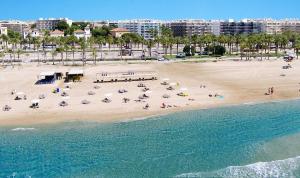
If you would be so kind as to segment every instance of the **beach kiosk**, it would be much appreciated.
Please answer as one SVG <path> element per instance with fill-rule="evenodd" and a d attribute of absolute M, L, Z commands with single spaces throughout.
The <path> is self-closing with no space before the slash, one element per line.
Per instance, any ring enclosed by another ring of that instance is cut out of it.
<path fill-rule="evenodd" d="M 37 80 L 36 84 L 52 84 L 57 80 L 58 80 L 62 78 L 62 73 L 60 72 L 49 71 L 45 72 L 41 72 L 38 76 L 38 82 Z"/>
<path fill-rule="evenodd" d="M 68 72 L 66 72 L 66 76 L 65 81 L 67 82 L 71 82 L 69 81 L 74 82 L 78 82 L 82 80 L 80 79 L 82 79 L 84 75 L 84 71 L 81 69 L 73 69 Z"/>
<path fill-rule="evenodd" d="M 153 80 L 157 80 L 157 73 L 154 71 L 121 71 L 119 72 L 105 72 L 97 73 L 96 76 L 96 81 L 97 83 L 110 82 L 129 81 L 136 81 Z"/>

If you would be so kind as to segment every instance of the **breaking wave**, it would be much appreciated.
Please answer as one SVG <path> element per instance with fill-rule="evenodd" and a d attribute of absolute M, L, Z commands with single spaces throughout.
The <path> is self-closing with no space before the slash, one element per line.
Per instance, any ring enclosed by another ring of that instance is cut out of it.
<path fill-rule="evenodd" d="M 34 128 L 13 128 L 15 129 L 11 129 L 11 131 L 31 131 L 36 129 Z"/>
<path fill-rule="evenodd" d="M 243 166 L 229 166 L 229 167 L 214 171 L 210 172 L 204 172 L 186 173 L 175 176 L 176 177 L 224 177 L 229 178 L 252 177 L 281 177 L 287 177 L 291 178 L 300 176 L 300 156 L 292 158 L 290 158 L 283 160 L 279 160 L 268 162 L 258 162 L 256 163 Z"/>

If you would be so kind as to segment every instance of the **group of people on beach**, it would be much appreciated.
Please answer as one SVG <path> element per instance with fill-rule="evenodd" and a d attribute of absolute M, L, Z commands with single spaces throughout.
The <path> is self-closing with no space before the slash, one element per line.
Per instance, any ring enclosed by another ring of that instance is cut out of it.
<path fill-rule="evenodd" d="M 268 87 L 268 92 L 264 94 L 267 95 L 273 95 L 274 93 L 274 87 L 270 87 L 269 89 Z"/>

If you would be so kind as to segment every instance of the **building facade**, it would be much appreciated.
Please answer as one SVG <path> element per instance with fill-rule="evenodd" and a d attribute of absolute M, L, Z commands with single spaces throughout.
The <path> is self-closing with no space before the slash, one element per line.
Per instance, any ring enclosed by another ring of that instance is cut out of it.
<path fill-rule="evenodd" d="M 262 23 L 256 21 L 250 20 L 244 20 L 240 21 L 228 20 L 229 21 L 224 21 L 220 22 L 220 34 L 225 35 L 230 35 L 251 34 L 255 34 L 263 32 Z"/>
<path fill-rule="evenodd" d="M 36 21 L 36 28 L 39 30 L 55 30 L 55 29 L 57 26 L 59 22 L 64 21 L 70 26 L 72 25 L 72 20 L 71 20 L 67 18 L 51 19 L 53 18 L 47 19 L 42 19 L 42 18 Z"/>
<path fill-rule="evenodd" d="M 0 26 L 8 28 L 6 29 L 9 30 L 20 33 L 21 34 L 23 33 L 24 29 L 28 28 L 29 25 L 27 25 L 29 24 L 21 21 L 1 21 L 0 24 Z"/>
<path fill-rule="evenodd" d="M 174 36 L 181 36 L 181 37 L 185 36 L 202 35 L 212 33 L 212 27 L 210 23 L 210 21 L 200 20 L 180 20 L 176 21 L 173 21 L 166 24 L 167 28 L 168 26 L 172 31 Z"/>
<path fill-rule="evenodd" d="M 116 29 L 112 29 L 110 32 L 112 36 L 118 38 L 123 36 L 121 35 L 127 34 L 125 33 L 129 33 L 129 31 L 127 29 L 123 28 L 114 28 Z"/>
<path fill-rule="evenodd" d="M 77 30 L 74 32 L 74 36 L 78 39 L 83 38 L 86 40 L 91 37 L 91 32 L 89 24 L 84 30 Z"/>
<path fill-rule="evenodd" d="M 7 27 L 4 27 L 0 26 L 0 36 L 3 35 L 7 35 Z"/>
<path fill-rule="evenodd" d="M 112 25 L 116 25 L 120 28 L 124 28 L 128 30 L 129 32 L 136 33 L 142 36 L 143 38 L 148 39 L 154 39 L 154 33 L 152 32 L 157 31 L 158 33 L 163 22 L 156 20 L 125 20 L 123 21 L 113 22 L 109 24 Z"/>

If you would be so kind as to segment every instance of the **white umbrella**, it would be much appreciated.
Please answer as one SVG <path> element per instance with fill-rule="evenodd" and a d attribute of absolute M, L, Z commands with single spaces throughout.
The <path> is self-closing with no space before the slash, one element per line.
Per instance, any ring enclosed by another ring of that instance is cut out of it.
<path fill-rule="evenodd" d="M 174 86 L 178 84 L 175 83 L 170 83 L 170 86 Z"/>
<path fill-rule="evenodd" d="M 109 97 L 113 95 L 112 93 L 109 93 L 105 94 L 105 97 Z"/>
<path fill-rule="evenodd" d="M 39 103 L 40 100 L 38 99 L 34 99 L 30 101 L 33 103 Z"/>
<path fill-rule="evenodd" d="M 16 95 L 24 95 L 24 93 L 22 92 L 17 92 Z"/>
<path fill-rule="evenodd" d="M 167 78 L 164 78 L 163 81 L 169 81 L 171 79 Z"/>
<path fill-rule="evenodd" d="M 67 88 L 64 88 L 63 91 L 69 91 L 71 89 Z"/>
<path fill-rule="evenodd" d="M 149 94 L 153 92 L 151 91 L 149 91 L 149 90 L 144 93 Z"/>
<path fill-rule="evenodd" d="M 182 88 L 179 90 L 183 91 L 187 91 L 189 89 L 185 88 Z"/>
<path fill-rule="evenodd" d="M 67 100 L 71 98 L 68 96 L 64 96 L 66 97 L 61 97 L 65 100 Z"/>

